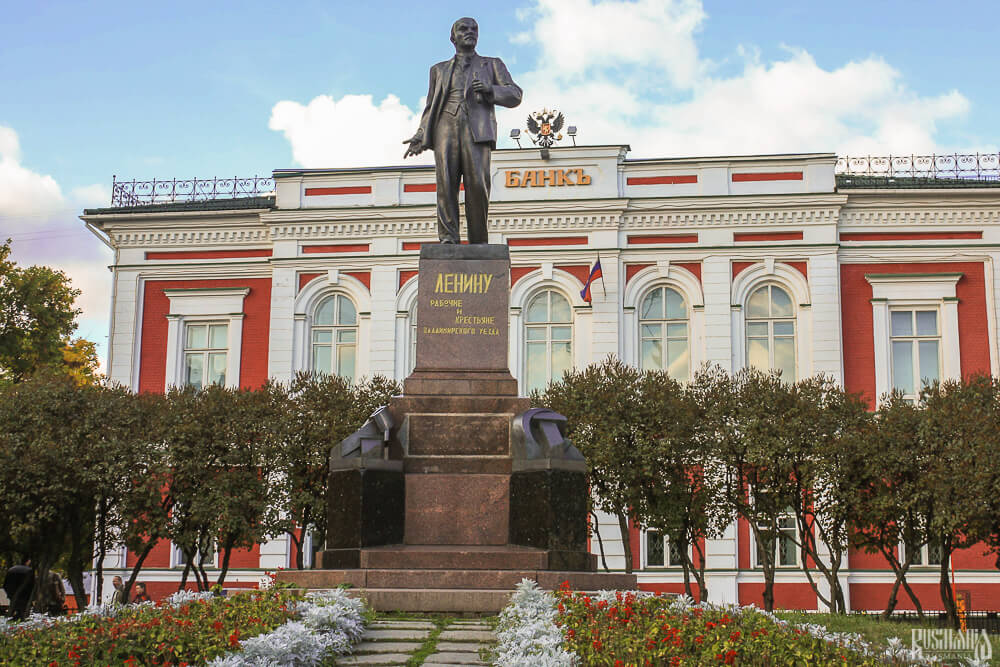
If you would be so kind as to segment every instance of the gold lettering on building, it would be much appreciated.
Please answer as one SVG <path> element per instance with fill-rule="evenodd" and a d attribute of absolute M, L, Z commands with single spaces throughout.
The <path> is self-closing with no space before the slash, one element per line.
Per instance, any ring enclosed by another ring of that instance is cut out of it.
<path fill-rule="evenodd" d="M 506 188 L 521 187 L 541 187 L 550 186 L 557 187 L 590 185 L 592 181 L 591 175 L 585 173 L 584 169 L 580 168 L 571 169 L 527 170 L 523 171 L 517 170 L 505 170 L 505 184 Z"/>

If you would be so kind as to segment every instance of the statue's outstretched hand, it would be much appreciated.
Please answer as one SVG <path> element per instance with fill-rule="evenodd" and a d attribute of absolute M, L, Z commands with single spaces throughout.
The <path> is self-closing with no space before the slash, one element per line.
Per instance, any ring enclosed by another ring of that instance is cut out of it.
<path fill-rule="evenodd" d="M 424 150 L 422 139 L 418 133 L 409 139 L 403 141 L 404 144 L 408 144 L 408 147 L 404 153 L 404 159 L 412 155 L 413 156 L 419 155 Z"/>

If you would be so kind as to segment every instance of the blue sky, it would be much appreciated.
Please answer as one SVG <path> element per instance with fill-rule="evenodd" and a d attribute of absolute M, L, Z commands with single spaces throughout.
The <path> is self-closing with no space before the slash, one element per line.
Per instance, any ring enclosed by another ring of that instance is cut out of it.
<path fill-rule="evenodd" d="M 506 3 L 434 2 L 416 12 L 417 3 L 382 2 L 50 2 L 30 3 L 1 0 L 4 33 L 0 41 L 0 235 L 13 236 L 16 260 L 63 267 L 85 292 L 80 304 L 86 310 L 80 333 L 103 345 L 107 331 L 109 254 L 75 217 L 82 207 L 106 204 L 112 174 L 133 178 L 267 174 L 274 168 L 398 163 L 426 89 L 428 66 L 453 54 L 447 35 L 452 20 L 468 13 L 480 22 L 480 53 L 501 57 L 526 93 L 523 107 L 500 115 L 503 135 L 538 106 L 559 107 L 580 129 L 580 143 L 630 143 L 635 157 L 796 151 L 895 152 L 997 150 L 998 98 L 994 36 L 1000 2 L 776 2 L 523 0 Z"/>

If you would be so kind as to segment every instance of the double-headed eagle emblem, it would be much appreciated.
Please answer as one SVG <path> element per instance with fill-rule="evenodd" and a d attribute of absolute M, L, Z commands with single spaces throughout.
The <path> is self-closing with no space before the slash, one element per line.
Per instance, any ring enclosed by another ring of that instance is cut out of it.
<path fill-rule="evenodd" d="M 562 113 L 555 110 L 544 109 L 528 115 L 527 122 L 527 131 L 532 135 L 531 139 L 534 144 L 544 148 L 549 148 L 557 141 L 562 139 L 560 132 L 564 123 L 564 117 Z"/>

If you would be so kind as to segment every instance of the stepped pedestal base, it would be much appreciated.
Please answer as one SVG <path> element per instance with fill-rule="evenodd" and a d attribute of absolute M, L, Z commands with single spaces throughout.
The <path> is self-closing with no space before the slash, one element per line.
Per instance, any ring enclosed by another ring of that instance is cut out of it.
<path fill-rule="evenodd" d="M 516 585 L 525 578 L 534 581 L 545 590 L 556 590 L 567 580 L 574 590 L 594 591 L 604 589 L 635 589 L 635 575 L 545 569 L 553 560 L 553 555 L 541 549 L 512 546 L 491 547 L 475 546 L 419 546 L 393 545 L 361 550 L 362 568 L 353 569 L 285 570 L 278 574 L 278 579 L 304 588 L 317 589 L 333 588 L 346 584 L 359 591 L 376 611 L 409 611 L 463 613 L 496 613 L 505 606 Z M 320 557 L 326 561 L 326 551 Z M 582 554 L 592 560 L 591 554 Z"/>

